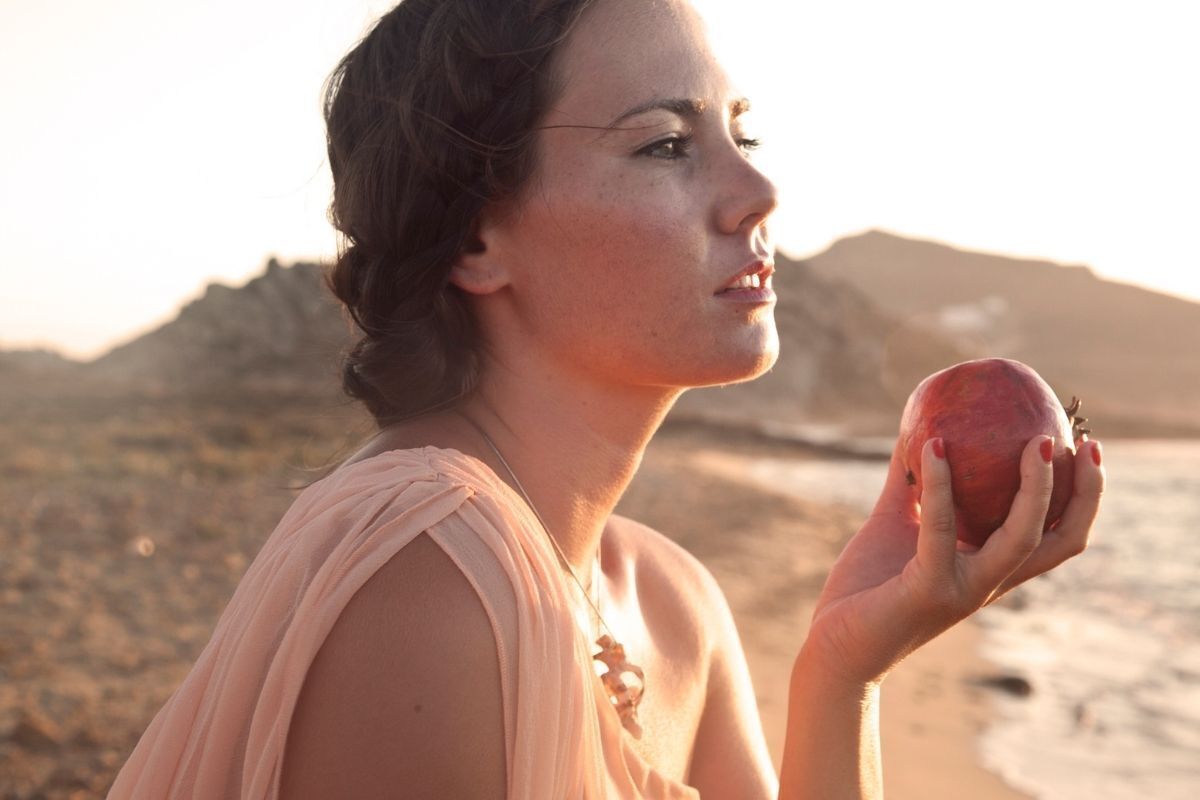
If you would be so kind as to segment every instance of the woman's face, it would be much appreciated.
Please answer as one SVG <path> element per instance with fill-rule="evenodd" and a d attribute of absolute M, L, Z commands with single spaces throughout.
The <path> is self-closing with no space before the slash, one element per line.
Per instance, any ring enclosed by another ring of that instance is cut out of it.
<path fill-rule="evenodd" d="M 685 0 L 597 0 L 555 56 L 562 90 L 538 132 L 538 166 L 515 206 L 493 232 L 494 255 L 504 263 L 512 319 L 526 340 L 566 367 L 602 380 L 649 386 L 703 386 L 747 380 L 769 370 L 779 355 L 773 300 L 755 303 L 720 294 L 732 276 L 755 262 L 772 262 L 774 249 L 764 226 L 777 201 L 775 188 L 748 160 L 753 134 L 740 114 L 745 103 L 713 56 L 697 14 Z"/>

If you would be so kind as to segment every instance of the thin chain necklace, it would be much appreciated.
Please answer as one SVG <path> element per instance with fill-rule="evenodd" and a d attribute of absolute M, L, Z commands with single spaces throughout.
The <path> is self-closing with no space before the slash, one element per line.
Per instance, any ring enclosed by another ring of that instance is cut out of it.
<path fill-rule="evenodd" d="M 594 568 L 592 582 L 596 585 L 597 601 L 593 602 L 533 502 L 499 449 L 483 429 L 472 419 L 461 412 L 456 412 L 474 426 L 496 455 L 510 475 L 527 504 L 537 518 L 565 568 L 579 586 L 582 593 L 594 610 L 600 623 L 607 632 L 594 642 L 602 649 L 592 657 L 606 666 L 608 670 L 600 676 L 610 702 L 618 714 L 623 726 L 636 738 L 641 739 L 642 729 L 637 718 L 637 708 L 644 693 L 645 683 L 643 669 L 628 662 L 624 648 L 613 636 L 599 609 L 599 575 Z M 622 678 L 630 674 L 637 678 L 636 684 L 631 685 Z"/>

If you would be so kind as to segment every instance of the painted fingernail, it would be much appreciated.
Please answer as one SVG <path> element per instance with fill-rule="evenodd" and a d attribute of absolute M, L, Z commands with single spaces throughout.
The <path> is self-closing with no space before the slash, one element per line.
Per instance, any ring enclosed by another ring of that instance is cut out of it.
<path fill-rule="evenodd" d="M 1048 463 L 1052 461 L 1054 446 L 1054 438 L 1049 438 L 1042 441 L 1040 448 L 1041 455 L 1044 461 Z"/>
<path fill-rule="evenodd" d="M 945 459 L 945 452 L 943 439 L 939 437 L 932 440 L 932 449 L 935 456 L 940 459 Z"/>
<path fill-rule="evenodd" d="M 1093 461 L 1096 466 L 1100 466 L 1102 461 L 1101 447 L 1099 441 L 1092 441 L 1091 456 Z"/>

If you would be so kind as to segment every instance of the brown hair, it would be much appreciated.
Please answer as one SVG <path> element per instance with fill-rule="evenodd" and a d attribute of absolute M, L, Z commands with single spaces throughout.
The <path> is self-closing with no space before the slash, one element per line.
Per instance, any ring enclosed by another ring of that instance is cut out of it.
<path fill-rule="evenodd" d="M 328 218 L 344 238 L 327 284 L 344 305 L 363 335 L 344 356 L 341 379 L 345 393 L 362 401 L 380 426 L 451 404 L 471 392 L 479 380 L 478 333 L 462 292 L 448 280 L 455 257 L 471 246 L 472 227 L 484 204 L 516 195 L 535 168 L 535 126 L 557 93 L 550 57 L 592 0 L 402 0 L 339 63 L 327 81 L 324 98 L 328 156 L 335 186 Z"/>

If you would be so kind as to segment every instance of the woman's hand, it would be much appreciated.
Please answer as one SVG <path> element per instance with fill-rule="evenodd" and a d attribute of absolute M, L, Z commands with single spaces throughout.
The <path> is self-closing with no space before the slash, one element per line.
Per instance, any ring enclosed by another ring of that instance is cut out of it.
<path fill-rule="evenodd" d="M 1077 441 L 1073 494 L 1058 526 L 1042 534 L 1052 486 L 1052 466 L 1041 457 L 1040 446 L 1049 437 L 1036 437 L 1027 444 L 1021 459 L 1021 485 L 1004 524 L 978 549 L 957 541 L 948 462 L 935 454 L 934 440 L 927 441 L 922 452 L 923 488 L 919 500 L 907 482 L 898 451 L 893 452 L 886 483 L 873 512 L 836 561 L 819 598 L 808 637 L 801 654 L 807 667 L 826 671 L 827 676 L 851 685 L 877 682 L 906 655 L 1019 584 L 1054 567 L 1085 549 L 1104 487 L 1104 472 L 1099 463 L 1099 442 Z"/>

